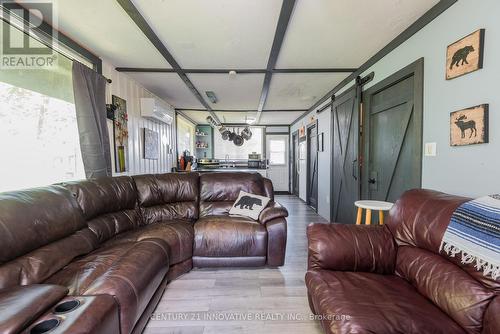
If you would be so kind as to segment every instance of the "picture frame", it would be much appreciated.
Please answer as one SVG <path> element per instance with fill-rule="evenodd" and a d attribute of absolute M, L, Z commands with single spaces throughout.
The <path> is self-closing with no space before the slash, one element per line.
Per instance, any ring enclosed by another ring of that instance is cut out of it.
<path fill-rule="evenodd" d="M 299 138 L 305 137 L 306 135 L 306 128 L 305 126 L 301 126 L 299 129 Z"/>
<path fill-rule="evenodd" d="M 112 95 L 112 102 L 114 115 L 113 116 L 113 132 L 115 152 L 115 171 L 118 173 L 122 173 L 127 171 L 128 165 L 128 117 L 126 100 L 123 99 L 115 95 Z"/>
<path fill-rule="evenodd" d="M 156 132 L 147 128 L 144 128 L 143 131 L 144 138 L 143 136 L 144 142 L 143 140 L 144 145 L 143 149 L 144 155 L 144 159 L 153 160 L 158 160 L 159 158 L 159 136 L 158 132 Z"/>
<path fill-rule="evenodd" d="M 447 46 L 446 67 L 446 80 L 451 80 L 483 68 L 484 51 L 485 29 L 480 29 Z"/>
<path fill-rule="evenodd" d="M 461 146 L 488 143 L 489 141 L 489 105 L 487 104 L 480 105 L 460 110 L 450 113 L 450 146 Z"/>

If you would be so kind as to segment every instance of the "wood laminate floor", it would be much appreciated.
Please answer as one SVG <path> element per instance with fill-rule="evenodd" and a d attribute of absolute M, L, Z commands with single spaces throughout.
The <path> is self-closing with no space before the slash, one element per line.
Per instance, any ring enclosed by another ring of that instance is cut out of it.
<path fill-rule="evenodd" d="M 276 269 L 262 268 L 245 268 L 195 269 L 169 284 L 144 333 L 149 334 L 219 334 L 233 333 L 272 334 L 307 334 L 323 333 L 318 321 L 310 320 L 311 313 L 308 304 L 304 279 L 307 263 L 307 248 L 306 227 L 311 222 L 328 223 L 295 196 L 276 196 L 276 200 L 289 210 L 287 250 L 285 266 Z"/>

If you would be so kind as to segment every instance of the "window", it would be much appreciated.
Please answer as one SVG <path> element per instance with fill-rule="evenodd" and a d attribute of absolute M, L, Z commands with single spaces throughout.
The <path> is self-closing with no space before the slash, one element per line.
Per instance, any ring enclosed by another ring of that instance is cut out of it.
<path fill-rule="evenodd" d="M 178 115 L 177 120 L 177 128 L 178 154 L 181 155 L 187 149 L 192 155 L 194 152 L 194 140 L 195 126 L 191 123 Z"/>
<path fill-rule="evenodd" d="M 285 138 L 282 138 L 278 139 L 270 139 L 269 142 L 269 161 L 270 165 L 285 165 L 286 163 L 286 157 L 287 153 L 286 148 L 286 140 Z"/>
<path fill-rule="evenodd" d="M 0 156 L 2 160 L 0 164 L 0 192 L 5 191 L 38 186 L 42 186 L 58 182 L 85 178 L 79 140 L 73 96 L 71 68 L 73 61 L 59 54 L 56 67 L 49 69 L 9 69 L 0 71 Z"/>
<path fill-rule="evenodd" d="M 227 154 L 230 159 L 248 159 L 248 155 L 254 152 L 258 154 L 263 154 L 263 128 L 257 127 L 251 127 L 252 136 L 250 140 L 246 140 L 242 146 L 237 146 L 231 141 L 227 140 L 223 140 L 221 135 L 216 129 L 214 132 L 214 158 L 219 159 L 225 159 Z M 232 128 L 229 129 L 232 131 Z"/>

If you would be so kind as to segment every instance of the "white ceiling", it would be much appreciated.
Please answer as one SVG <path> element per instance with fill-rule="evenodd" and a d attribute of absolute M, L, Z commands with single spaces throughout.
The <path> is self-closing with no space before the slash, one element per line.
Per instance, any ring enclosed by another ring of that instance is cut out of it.
<path fill-rule="evenodd" d="M 274 36 L 282 2 L 281 0 L 170 0 L 166 1 L 150 0 L 135 0 L 134 3 L 143 16 L 147 18 L 148 22 L 175 58 L 183 68 L 265 68 L 267 63 Z"/>
<path fill-rule="evenodd" d="M 247 119 L 250 120 L 255 120 L 256 118 L 256 112 L 215 112 L 221 121 L 221 122 L 226 123 L 242 123 L 242 119 L 244 124 Z"/>
<path fill-rule="evenodd" d="M 304 111 L 263 111 L 259 125 L 285 125 L 290 124 L 301 115 Z M 245 119 L 255 119 L 257 112 L 253 111 L 239 112 L 220 112 L 214 111 L 223 123 L 235 123 L 240 124 L 245 123 Z M 181 110 L 182 113 L 198 124 L 207 124 L 206 118 L 209 114 L 205 111 L 195 110 Z"/>
<path fill-rule="evenodd" d="M 132 0 L 151 27 L 183 69 L 266 69 L 283 0 Z M 357 68 L 432 7 L 439 0 L 354 0 L 296 0 L 277 63 L 276 68 Z M 115 0 L 53 0 L 58 11 L 58 28 L 76 41 L 116 67 L 171 68 L 156 49 Z M 221 113 L 230 122 L 243 123 L 247 116 L 256 114 L 262 89 L 264 74 L 237 74 L 235 78 L 225 74 L 187 74 L 191 81 L 209 104 L 204 91 L 214 91 L 220 101 L 211 107 L 215 110 L 253 110 L 253 112 Z M 348 73 L 311 73 L 305 74 L 273 74 L 264 110 L 307 109 L 346 77 Z M 177 108 L 204 108 L 175 73 L 128 73 L 128 75 L 152 92 Z M 301 112 L 262 112 L 261 124 L 289 124 L 300 116 Z M 194 120 L 204 123 L 208 113 L 204 111 L 185 111 Z"/>
<path fill-rule="evenodd" d="M 218 102 L 214 104 L 207 100 L 213 110 L 220 109 L 255 109 L 259 102 L 260 95 L 262 90 L 262 86 L 264 78 L 264 74 L 244 74 L 233 76 L 226 74 L 189 74 L 188 76 L 198 90 L 204 95 L 206 91 L 211 91 L 215 92 Z"/>
<path fill-rule="evenodd" d="M 270 89 L 266 104 L 266 109 L 295 109 L 302 108 L 307 109 L 334 87 L 349 75 L 349 73 L 338 73 L 288 74 L 273 74 Z"/>
<path fill-rule="evenodd" d="M 349 0 L 297 0 L 294 10 L 278 59 L 277 68 L 358 67 L 386 45 L 439 1 L 435 0 Z"/>
<path fill-rule="evenodd" d="M 172 105 L 176 107 L 182 106 L 184 108 L 203 108 L 202 104 L 198 101 L 176 73 L 154 73 L 132 72 L 126 74 L 134 80 L 142 84 L 145 88 L 159 97 L 165 100 Z"/>
<path fill-rule="evenodd" d="M 207 124 L 206 118 L 209 114 L 205 111 L 185 110 L 181 110 L 181 112 L 191 120 L 198 124 Z"/>
<path fill-rule="evenodd" d="M 285 112 L 281 111 L 282 112 L 262 112 L 260 122 L 259 124 L 266 125 L 281 124 L 279 125 L 291 124 L 295 120 L 300 117 L 303 113 L 303 111 L 289 111 Z"/>
<path fill-rule="evenodd" d="M 116 67 L 124 66 L 129 67 L 151 67 L 172 68 L 153 46 L 138 27 L 134 24 L 121 7 L 116 0 L 52 0 L 56 13 L 58 29 L 88 49 L 95 54 L 108 60 Z"/>

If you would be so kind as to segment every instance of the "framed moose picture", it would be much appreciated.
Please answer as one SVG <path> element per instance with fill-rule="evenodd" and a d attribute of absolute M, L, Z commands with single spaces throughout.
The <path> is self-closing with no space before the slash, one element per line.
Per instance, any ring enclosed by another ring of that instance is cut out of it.
<path fill-rule="evenodd" d="M 457 111 L 450 113 L 450 145 L 455 146 L 470 145 L 475 144 L 488 143 L 488 117 L 489 105 L 486 104 L 481 105 L 462 110 Z"/>
<path fill-rule="evenodd" d="M 447 47 L 447 58 L 446 62 L 447 66 L 446 71 L 446 79 L 449 80 L 483 68 L 484 39 L 485 33 L 485 29 L 480 29 L 452 44 Z"/>

